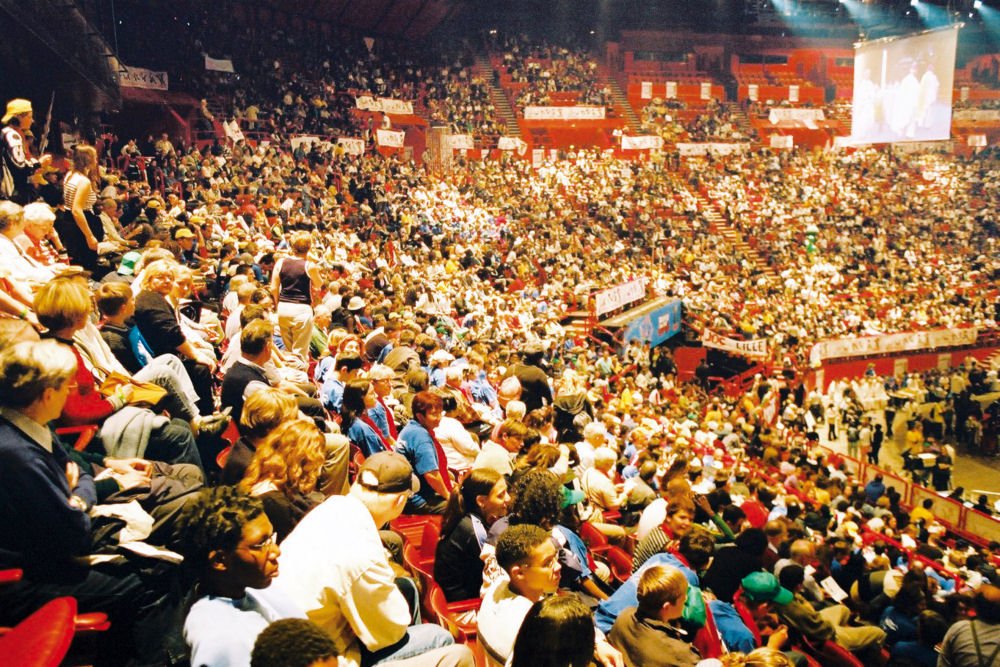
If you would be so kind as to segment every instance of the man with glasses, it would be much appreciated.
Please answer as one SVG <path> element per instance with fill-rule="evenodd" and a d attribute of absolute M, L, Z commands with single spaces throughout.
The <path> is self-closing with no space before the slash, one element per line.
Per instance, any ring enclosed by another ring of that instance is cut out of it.
<path fill-rule="evenodd" d="M 259 499 L 241 494 L 234 487 L 217 487 L 205 491 L 198 500 L 187 507 L 178 524 L 176 549 L 185 556 L 184 566 L 198 583 L 201 596 L 190 609 L 184 624 L 184 636 L 191 650 L 191 665 L 249 665 L 256 636 L 274 621 L 286 618 L 305 618 L 304 614 L 288 597 L 269 587 L 278 573 L 278 557 L 280 553 L 272 526 Z"/>

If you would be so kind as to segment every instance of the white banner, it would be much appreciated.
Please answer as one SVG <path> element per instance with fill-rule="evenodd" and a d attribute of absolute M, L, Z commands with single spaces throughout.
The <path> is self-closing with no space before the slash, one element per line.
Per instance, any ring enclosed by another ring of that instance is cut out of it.
<path fill-rule="evenodd" d="M 524 112 L 524 119 L 529 120 L 599 120 L 605 118 L 605 107 L 591 106 L 526 106 Z"/>
<path fill-rule="evenodd" d="M 759 84 L 748 84 L 748 98 L 752 101 L 757 101 L 759 97 Z"/>
<path fill-rule="evenodd" d="M 231 59 L 215 59 L 205 54 L 204 56 L 205 66 L 205 70 L 232 73 L 236 73 Z"/>
<path fill-rule="evenodd" d="M 681 156 L 701 156 L 710 154 L 715 155 L 728 155 L 736 153 L 741 153 L 749 149 L 750 144 L 724 143 L 719 143 L 709 142 L 707 143 L 677 143 L 676 146 L 678 151 Z"/>
<path fill-rule="evenodd" d="M 668 99 L 673 99 L 677 98 L 678 87 L 678 83 L 675 81 L 666 81 L 665 97 Z"/>
<path fill-rule="evenodd" d="M 404 147 L 405 132 L 401 131 L 382 129 L 377 129 L 377 145 L 382 146 L 400 148 Z"/>
<path fill-rule="evenodd" d="M 649 81 L 641 81 L 641 99 L 651 99 L 653 95 L 652 92 L 653 84 Z"/>
<path fill-rule="evenodd" d="M 969 135 L 967 139 L 968 145 L 971 147 L 987 147 L 987 138 L 985 134 L 976 134 L 974 135 Z"/>
<path fill-rule="evenodd" d="M 630 136 L 622 135 L 621 140 L 621 146 L 623 150 L 647 150 L 651 149 L 656 150 L 662 149 L 663 143 L 662 137 L 652 135 L 634 136 Z"/>
<path fill-rule="evenodd" d="M 701 82 L 700 87 L 700 100 L 708 100 L 712 99 L 711 82 Z"/>
<path fill-rule="evenodd" d="M 821 109 L 801 108 L 770 108 L 768 119 L 773 126 L 782 123 L 801 123 L 812 129 L 816 128 L 816 121 L 825 121 L 825 114 Z"/>
<path fill-rule="evenodd" d="M 706 328 L 703 332 L 702 341 L 703 346 L 722 350 L 729 353 L 753 359 L 766 359 L 768 353 L 766 339 L 746 340 L 741 340 L 729 338 L 716 333 Z"/>
<path fill-rule="evenodd" d="M 518 137 L 500 137 L 498 143 L 498 148 L 501 150 L 513 150 L 519 155 L 523 155 L 527 149 L 527 143 Z"/>
<path fill-rule="evenodd" d="M 414 115 L 413 103 L 405 101 L 389 98 L 376 98 L 367 95 L 363 95 L 356 98 L 356 107 L 362 110 L 397 115 Z"/>
<path fill-rule="evenodd" d="M 967 102 L 969 98 L 969 94 L 970 90 L 968 86 L 962 86 L 960 89 L 960 100 L 963 102 Z"/>
<path fill-rule="evenodd" d="M 451 149 L 456 150 L 470 150 L 474 149 L 474 138 L 470 135 L 449 135 L 447 138 L 447 143 Z"/>
<path fill-rule="evenodd" d="M 794 103 L 799 101 L 800 86 L 796 85 L 790 85 L 788 97 L 789 101 Z"/>
<path fill-rule="evenodd" d="M 344 153 L 352 155 L 360 155 L 364 154 L 365 148 L 365 143 L 363 139 L 358 138 L 340 137 L 337 141 L 338 145 L 344 148 L 343 149 Z"/>
<path fill-rule="evenodd" d="M 630 303 L 640 300 L 645 297 L 646 289 L 645 282 L 641 280 L 634 280 L 595 293 L 596 307 L 596 315 L 600 316 Z"/>
<path fill-rule="evenodd" d="M 975 343 L 979 329 L 973 328 L 947 329 L 879 335 L 859 338 L 850 338 L 825 341 L 815 344 L 810 353 L 810 360 L 813 365 L 818 365 L 825 359 L 853 357 L 971 345 Z"/>
<path fill-rule="evenodd" d="M 953 120 L 960 121 L 981 122 L 1000 121 L 1000 109 L 959 109 L 953 111 Z"/>
<path fill-rule="evenodd" d="M 297 136 L 291 137 L 290 144 L 293 151 L 297 150 L 301 145 L 307 150 L 311 148 L 313 144 L 320 142 L 320 138 L 318 136 L 310 135 L 301 135 Z"/>
<path fill-rule="evenodd" d="M 541 148 L 532 149 L 532 163 L 533 167 L 541 167 L 545 160 L 545 150 Z"/>
<path fill-rule="evenodd" d="M 772 134 L 770 137 L 770 147 L 777 149 L 792 149 L 794 146 L 794 140 L 792 136 L 788 135 L 782 135 Z"/>
<path fill-rule="evenodd" d="M 227 137 L 234 142 L 244 141 L 245 138 L 236 120 L 235 119 L 227 123 L 225 121 L 223 124 L 224 131 Z"/>
<path fill-rule="evenodd" d="M 158 90 L 168 90 L 168 76 L 167 72 L 159 71 L 154 71 L 142 68 L 125 66 L 123 64 L 120 74 L 120 85 L 123 87 L 129 87 Z"/>

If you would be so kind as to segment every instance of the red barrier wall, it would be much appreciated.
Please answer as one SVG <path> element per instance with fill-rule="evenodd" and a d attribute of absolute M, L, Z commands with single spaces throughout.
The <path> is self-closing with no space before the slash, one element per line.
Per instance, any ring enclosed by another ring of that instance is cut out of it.
<path fill-rule="evenodd" d="M 869 358 L 824 361 L 822 369 L 822 388 L 824 392 L 831 382 L 838 379 L 850 379 L 862 376 L 870 363 L 874 364 L 875 374 L 885 376 L 894 374 L 897 360 L 906 360 L 907 371 L 923 371 L 938 367 L 939 359 L 942 355 L 949 355 L 948 367 L 958 366 L 969 355 L 981 361 L 984 360 L 1000 348 L 992 346 L 973 349 L 922 353 L 873 359 Z M 818 371 L 812 370 L 805 381 L 810 389 L 816 387 Z"/>

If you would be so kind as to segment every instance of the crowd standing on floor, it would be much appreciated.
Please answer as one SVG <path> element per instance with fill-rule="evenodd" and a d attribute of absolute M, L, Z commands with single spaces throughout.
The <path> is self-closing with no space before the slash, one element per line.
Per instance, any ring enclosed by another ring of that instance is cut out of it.
<path fill-rule="evenodd" d="M 17 99 L 6 107 L 1 251 L 0 328 L 0 514 L 9 528 L 0 539 L 0 567 L 23 569 L 23 580 L 0 588 L 0 623 L 14 624 L 49 598 L 72 594 L 83 611 L 106 611 L 113 624 L 98 648 L 98 663 L 262 664 L 274 644 L 313 632 L 319 661 L 336 655 L 353 665 L 472 665 L 472 654 L 440 625 L 421 622 L 422 598 L 393 520 L 424 515 L 438 531 L 432 578 L 447 601 L 480 600 L 463 619 L 476 624 L 479 647 L 498 664 L 535 665 L 795 664 L 838 647 L 868 660 L 924 665 L 986 665 L 1000 641 L 999 547 L 954 539 L 929 507 L 907 509 L 891 487 L 852 480 L 792 409 L 779 429 L 764 418 L 762 405 L 775 386 L 763 378 L 741 397 L 720 397 L 679 378 L 668 348 L 635 344 L 616 350 L 562 328 L 563 312 L 587 308 L 594 290 L 638 278 L 650 294 L 681 298 L 695 325 L 768 339 L 777 357 L 803 362 L 810 343 L 824 338 L 942 326 L 996 326 L 995 297 L 976 287 L 996 280 L 995 185 L 990 153 L 967 162 L 860 151 L 849 156 L 753 153 L 728 159 L 621 161 L 584 148 L 536 168 L 518 159 L 463 161 L 444 174 L 395 156 L 349 156 L 335 148 L 294 151 L 282 142 L 182 147 L 166 136 L 137 151 L 157 156 L 165 191 L 152 188 L 142 169 L 107 167 L 106 155 L 132 157 L 129 147 L 76 145 L 62 169 L 20 147 L 34 121 L 30 101 Z M 254 92 L 259 119 L 300 117 L 273 135 L 305 129 L 296 79 L 279 62 Z M 777 279 L 740 246 L 718 238 L 704 214 L 715 205 L 764 252 Z M 361 72 L 402 86 L 419 72 L 379 71 L 361 54 Z M 885 188 L 863 188 L 846 175 L 859 169 Z M 99 427 L 86 448 L 72 443 L 89 425 Z M 916 390 L 930 378 L 908 378 L 904 390 Z M 805 228 L 822 224 L 811 250 Z M 441 95 L 463 77 L 457 65 Z"/>

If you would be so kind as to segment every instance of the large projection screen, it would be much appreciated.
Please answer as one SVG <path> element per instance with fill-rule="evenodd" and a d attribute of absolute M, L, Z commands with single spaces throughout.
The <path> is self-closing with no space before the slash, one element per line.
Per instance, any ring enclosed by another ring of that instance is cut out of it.
<path fill-rule="evenodd" d="M 947 140 L 950 136 L 953 85 L 958 25 L 911 36 L 855 44 L 853 105 L 852 109 L 852 139 L 858 143 L 882 143 Z"/>

